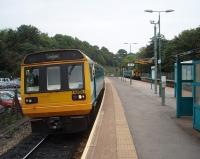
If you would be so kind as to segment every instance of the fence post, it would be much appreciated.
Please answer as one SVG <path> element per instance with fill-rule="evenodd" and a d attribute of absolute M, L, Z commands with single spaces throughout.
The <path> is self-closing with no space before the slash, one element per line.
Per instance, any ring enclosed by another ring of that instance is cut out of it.
<path fill-rule="evenodd" d="M 17 89 L 15 89 L 14 92 L 15 92 L 14 99 L 14 106 L 16 110 L 17 116 L 18 118 L 20 113 L 21 116 L 23 116 L 23 114 L 21 106 L 19 102 L 17 93 Z"/>

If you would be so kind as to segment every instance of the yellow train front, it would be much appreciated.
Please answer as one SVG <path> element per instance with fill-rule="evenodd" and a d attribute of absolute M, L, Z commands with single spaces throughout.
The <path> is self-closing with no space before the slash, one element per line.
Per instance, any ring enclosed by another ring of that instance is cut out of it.
<path fill-rule="evenodd" d="M 32 133 L 69 133 L 82 131 L 86 129 L 90 123 L 92 115 L 95 109 L 97 100 L 104 86 L 104 71 L 102 67 L 94 62 L 79 50 L 72 49 L 70 50 L 54 50 L 29 54 L 24 59 L 21 66 L 21 86 L 22 106 L 23 114 L 31 118 Z"/>

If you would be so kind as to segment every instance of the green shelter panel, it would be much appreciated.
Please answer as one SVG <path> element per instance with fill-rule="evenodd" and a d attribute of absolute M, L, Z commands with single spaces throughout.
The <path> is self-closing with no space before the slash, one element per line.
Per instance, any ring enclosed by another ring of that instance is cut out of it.
<path fill-rule="evenodd" d="M 195 105 L 200 106 L 200 86 L 195 86 L 195 87 L 194 90 L 195 88 L 194 94 L 195 92 L 194 103 Z"/>
<path fill-rule="evenodd" d="M 192 97 L 192 83 L 190 82 L 182 82 L 182 90 L 181 94 L 183 94 L 180 96 L 185 97 Z"/>
<path fill-rule="evenodd" d="M 200 107 L 194 106 L 194 112 L 193 123 L 193 127 L 198 130 L 200 131 Z"/>
<path fill-rule="evenodd" d="M 182 116 L 192 116 L 193 114 L 193 96 L 192 91 L 193 73 L 193 65 L 192 61 L 190 62 L 180 62 L 180 59 L 178 59 L 176 65 L 175 64 L 176 80 L 176 105 L 177 107 L 176 114 L 178 118 Z"/>

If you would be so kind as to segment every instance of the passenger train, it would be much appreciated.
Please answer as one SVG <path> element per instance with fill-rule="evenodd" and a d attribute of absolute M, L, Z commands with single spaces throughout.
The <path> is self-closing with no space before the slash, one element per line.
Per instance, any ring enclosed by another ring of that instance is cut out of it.
<path fill-rule="evenodd" d="M 140 73 L 141 72 L 137 69 L 132 69 L 134 70 L 124 70 L 123 75 L 124 77 L 129 78 L 136 80 L 141 80 Z"/>
<path fill-rule="evenodd" d="M 27 55 L 22 62 L 21 67 L 21 86 L 22 108 L 23 113 L 31 119 L 32 133 L 68 133 L 79 132 L 87 129 L 90 124 L 92 115 L 93 115 L 96 105 L 97 100 L 104 88 L 104 68 L 93 61 L 81 51 L 74 49 L 64 49 L 60 50 L 54 50 L 39 52 Z"/>

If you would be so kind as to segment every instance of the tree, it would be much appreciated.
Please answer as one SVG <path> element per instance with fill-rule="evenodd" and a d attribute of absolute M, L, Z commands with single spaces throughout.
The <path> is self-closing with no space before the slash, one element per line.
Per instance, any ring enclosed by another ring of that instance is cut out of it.
<path fill-rule="evenodd" d="M 39 44 L 39 40 L 40 32 L 36 27 L 29 25 L 21 25 L 21 26 L 17 28 L 17 34 L 18 42 L 29 42 L 35 44 L 33 45 L 37 45 Z"/>
<path fill-rule="evenodd" d="M 79 40 L 77 37 L 74 38 L 70 36 L 61 34 L 57 34 L 51 38 L 48 34 L 40 32 L 36 27 L 29 25 L 21 25 L 15 30 L 9 29 L 0 30 L 0 72 L 6 72 L 6 74 L 12 74 L 19 75 L 20 71 L 20 65 L 21 61 L 25 55 L 31 52 L 54 49 L 79 49 L 82 51 L 93 60 L 107 67 L 117 67 L 127 66 L 127 63 L 132 62 L 136 59 L 145 58 L 150 58 L 154 56 L 153 41 L 151 40 L 148 45 L 143 47 L 135 54 L 127 54 L 127 51 L 123 49 L 119 49 L 115 55 L 111 52 L 104 46 L 100 48 L 95 45 L 93 46 L 87 42 Z M 200 48 L 200 27 L 184 31 L 177 36 L 176 36 L 171 40 L 166 40 L 163 36 L 161 40 L 162 58 L 162 71 L 173 72 L 174 66 L 174 56 L 178 53 L 183 52 L 194 49 Z"/>
<path fill-rule="evenodd" d="M 123 49 L 119 49 L 117 53 L 117 57 L 118 55 L 121 59 L 122 58 L 126 57 L 127 53 L 127 51 Z"/>
<path fill-rule="evenodd" d="M 95 61 L 105 66 L 113 66 L 114 61 L 113 58 L 114 54 L 110 52 L 109 51 L 106 47 L 102 47 L 101 50 L 97 45 L 93 46 L 88 43 L 89 42 L 79 40 L 77 37 L 74 38 L 70 36 L 60 34 L 56 34 L 56 35 L 52 37 L 48 36 L 48 34 L 40 32 L 36 27 L 29 25 L 20 25 L 16 30 L 8 29 L 0 30 L 0 72 L 6 72 L 6 74 L 12 73 L 11 74 L 19 76 L 20 72 L 20 65 L 21 61 L 26 54 L 34 52 L 39 51 L 54 49 L 78 49 L 82 51 L 91 58 Z"/>

